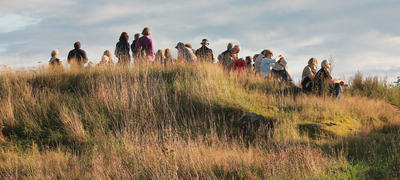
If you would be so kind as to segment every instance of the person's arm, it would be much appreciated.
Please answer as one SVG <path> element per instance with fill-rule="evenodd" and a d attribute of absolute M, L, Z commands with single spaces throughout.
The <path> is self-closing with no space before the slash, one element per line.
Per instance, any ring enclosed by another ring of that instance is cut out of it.
<path fill-rule="evenodd" d="M 151 38 L 150 40 L 150 44 L 151 48 L 150 48 L 152 52 L 151 53 L 152 57 L 154 57 L 154 51 L 155 53 L 153 42 Z"/>
<path fill-rule="evenodd" d="M 69 65 L 72 58 L 72 51 L 70 51 L 68 55 L 67 60 L 67 61 Z"/>
<path fill-rule="evenodd" d="M 86 52 L 82 50 L 83 52 L 84 63 L 85 65 L 88 61 L 88 58 Z"/>

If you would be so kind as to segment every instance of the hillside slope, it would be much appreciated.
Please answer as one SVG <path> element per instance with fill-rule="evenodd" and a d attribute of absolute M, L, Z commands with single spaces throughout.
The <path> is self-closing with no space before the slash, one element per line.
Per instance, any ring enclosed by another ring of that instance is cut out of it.
<path fill-rule="evenodd" d="M 400 115 L 399 108 L 390 104 L 387 99 L 378 97 L 370 98 L 361 96 L 363 91 L 353 90 L 345 94 L 342 100 L 332 98 L 298 94 L 287 91 L 290 87 L 249 74 L 228 74 L 215 65 L 204 64 L 190 65 L 181 65 L 165 68 L 154 65 L 143 64 L 131 69 L 92 69 L 81 72 L 64 71 L 54 72 L 46 70 L 36 73 L 3 73 L 0 77 L 0 123 L 1 127 L 0 176 L 4 178 L 39 177 L 46 179 L 65 178 L 105 179 L 109 178 L 160 179 L 185 179 L 198 178 L 205 179 L 238 178 L 255 179 L 282 178 L 400 178 L 400 155 L 399 151 Z M 258 113 L 275 122 L 275 127 L 272 134 L 264 130 L 257 131 L 254 138 L 250 142 L 243 138 L 237 123 L 240 118 L 250 112 Z M 400 92 L 398 88 L 389 91 Z"/>

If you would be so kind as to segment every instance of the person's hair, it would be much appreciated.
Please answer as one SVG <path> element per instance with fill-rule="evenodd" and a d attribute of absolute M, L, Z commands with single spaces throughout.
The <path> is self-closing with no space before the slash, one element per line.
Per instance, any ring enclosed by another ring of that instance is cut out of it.
<path fill-rule="evenodd" d="M 74 48 L 76 49 L 80 49 L 81 47 L 81 43 L 78 41 L 74 43 Z"/>
<path fill-rule="evenodd" d="M 140 34 L 138 33 L 137 32 L 134 36 L 135 39 L 139 39 L 140 38 Z"/>
<path fill-rule="evenodd" d="M 246 61 L 252 61 L 252 57 L 250 56 L 246 56 Z"/>
<path fill-rule="evenodd" d="M 55 58 L 57 58 L 57 57 L 59 53 L 58 49 L 54 49 L 51 53 L 51 56 Z"/>
<path fill-rule="evenodd" d="M 232 43 L 228 43 L 227 48 L 227 50 L 231 50 L 234 46 L 234 44 Z"/>
<path fill-rule="evenodd" d="M 263 52 L 263 55 L 266 56 L 269 54 L 273 54 L 273 51 L 269 49 L 265 49 Z"/>
<path fill-rule="evenodd" d="M 141 34 L 146 36 L 151 34 L 150 28 L 146 27 L 145 27 L 142 32 L 143 33 Z"/>
<path fill-rule="evenodd" d="M 120 36 L 119 41 L 128 41 L 129 40 L 129 36 L 128 33 L 124 32 L 122 32 Z"/>
<path fill-rule="evenodd" d="M 321 67 L 325 68 L 326 66 L 326 65 L 330 64 L 329 60 L 323 60 L 321 63 Z"/>
<path fill-rule="evenodd" d="M 190 43 L 186 43 L 185 46 L 185 47 L 192 48 L 192 45 Z"/>
<path fill-rule="evenodd" d="M 313 65 L 313 64 L 317 65 L 318 64 L 318 60 L 316 58 L 312 57 L 308 62 L 309 65 Z"/>
<path fill-rule="evenodd" d="M 104 55 L 109 56 L 107 57 L 111 58 L 111 52 L 109 50 L 105 50 L 104 53 Z"/>
<path fill-rule="evenodd" d="M 239 45 L 235 45 L 231 50 L 233 52 L 234 51 L 238 51 L 234 53 L 239 53 L 241 49 Z"/>
<path fill-rule="evenodd" d="M 165 49 L 165 57 L 170 57 L 168 58 L 172 57 L 172 53 L 170 48 L 166 48 L 168 49 Z"/>

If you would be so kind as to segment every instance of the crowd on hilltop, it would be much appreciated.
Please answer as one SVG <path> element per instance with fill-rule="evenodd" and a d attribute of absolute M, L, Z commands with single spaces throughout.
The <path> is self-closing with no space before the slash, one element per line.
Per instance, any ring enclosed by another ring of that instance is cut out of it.
<path fill-rule="evenodd" d="M 201 46 L 198 50 L 193 49 L 190 43 L 177 42 L 176 48 L 178 53 L 176 60 L 172 55 L 170 47 L 164 50 L 160 49 L 155 53 L 153 41 L 150 37 L 151 33 L 150 29 L 147 27 L 142 30 L 142 36 L 138 33 L 134 35 L 134 39 L 130 45 L 129 40 L 129 36 L 127 32 L 122 32 L 115 48 L 114 55 L 118 58 L 117 66 L 128 66 L 136 62 L 149 62 L 161 64 L 165 66 L 169 66 L 178 62 L 184 62 L 188 63 L 203 62 L 218 64 L 227 71 L 231 71 L 239 73 L 253 73 L 269 79 L 275 79 L 282 82 L 286 82 L 292 84 L 292 79 L 288 67 L 288 63 L 286 59 L 282 54 L 275 57 L 273 51 L 269 49 L 265 49 L 260 53 L 253 56 L 248 56 L 244 59 L 237 56 L 241 49 L 240 46 L 228 42 L 227 49 L 217 56 L 215 60 L 212 49 L 209 48 L 209 42 L 206 38 L 201 41 Z M 342 88 L 348 86 L 341 80 L 335 79 L 331 77 L 331 63 L 327 60 L 323 60 L 321 64 L 321 69 L 317 71 L 316 68 L 319 61 L 315 58 L 311 58 L 308 62 L 303 71 L 302 76 L 301 85 L 303 92 L 308 93 L 314 92 L 320 94 L 328 92 L 335 95 L 340 100 Z M 85 63 L 88 63 L 87 67 L 93 66 L 93 62 L 89 62 L 85 51 L 81 49 L 81 42 L 74 42 L 74 48 L 68 54 L 67 61 L 71 68 L 84 68 Z M 114 62 L 110 50 L 105 50 L 100 62 L 96 66 L 114 66 Z M 62 61 L 58 58 L 59 54 L 58 50 L 53 50 L 51 54 L 51 58 L 48 65 L 52 68 L 63 68 Z"/>

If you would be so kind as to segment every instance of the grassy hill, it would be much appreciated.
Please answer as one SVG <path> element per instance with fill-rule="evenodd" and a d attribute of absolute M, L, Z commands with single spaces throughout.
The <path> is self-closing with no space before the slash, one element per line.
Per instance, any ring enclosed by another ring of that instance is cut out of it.
<path fill-rule="evenodd" d="M 288 179 L 324 179 L 365 178 L 372 179 L 400 178 L 400 105 L 400 88 L 390 88 L 378 81 L 358 75 L 352 80 L 352 88 L 348 89 L 341 100 L 327 97 L 291 93 L 288 86 L 249 74 L 228 74 L 214 64 L 178 65 L 166 68 L 141 64 L 134 68 L 122 69 L 106 69 L 94 68 L 83 71 L 76 71 L 4 72 L 0 77 L 0 177 L 4 178 L 83 179 L 119 179 L 123 178 L 146 179 L 243 179 Z M 242 137 L 237 123 L 240 118 L 250 112 L 260 114 L 275 122 L 274 134 L 258 131 L 251 142 Z"/>

